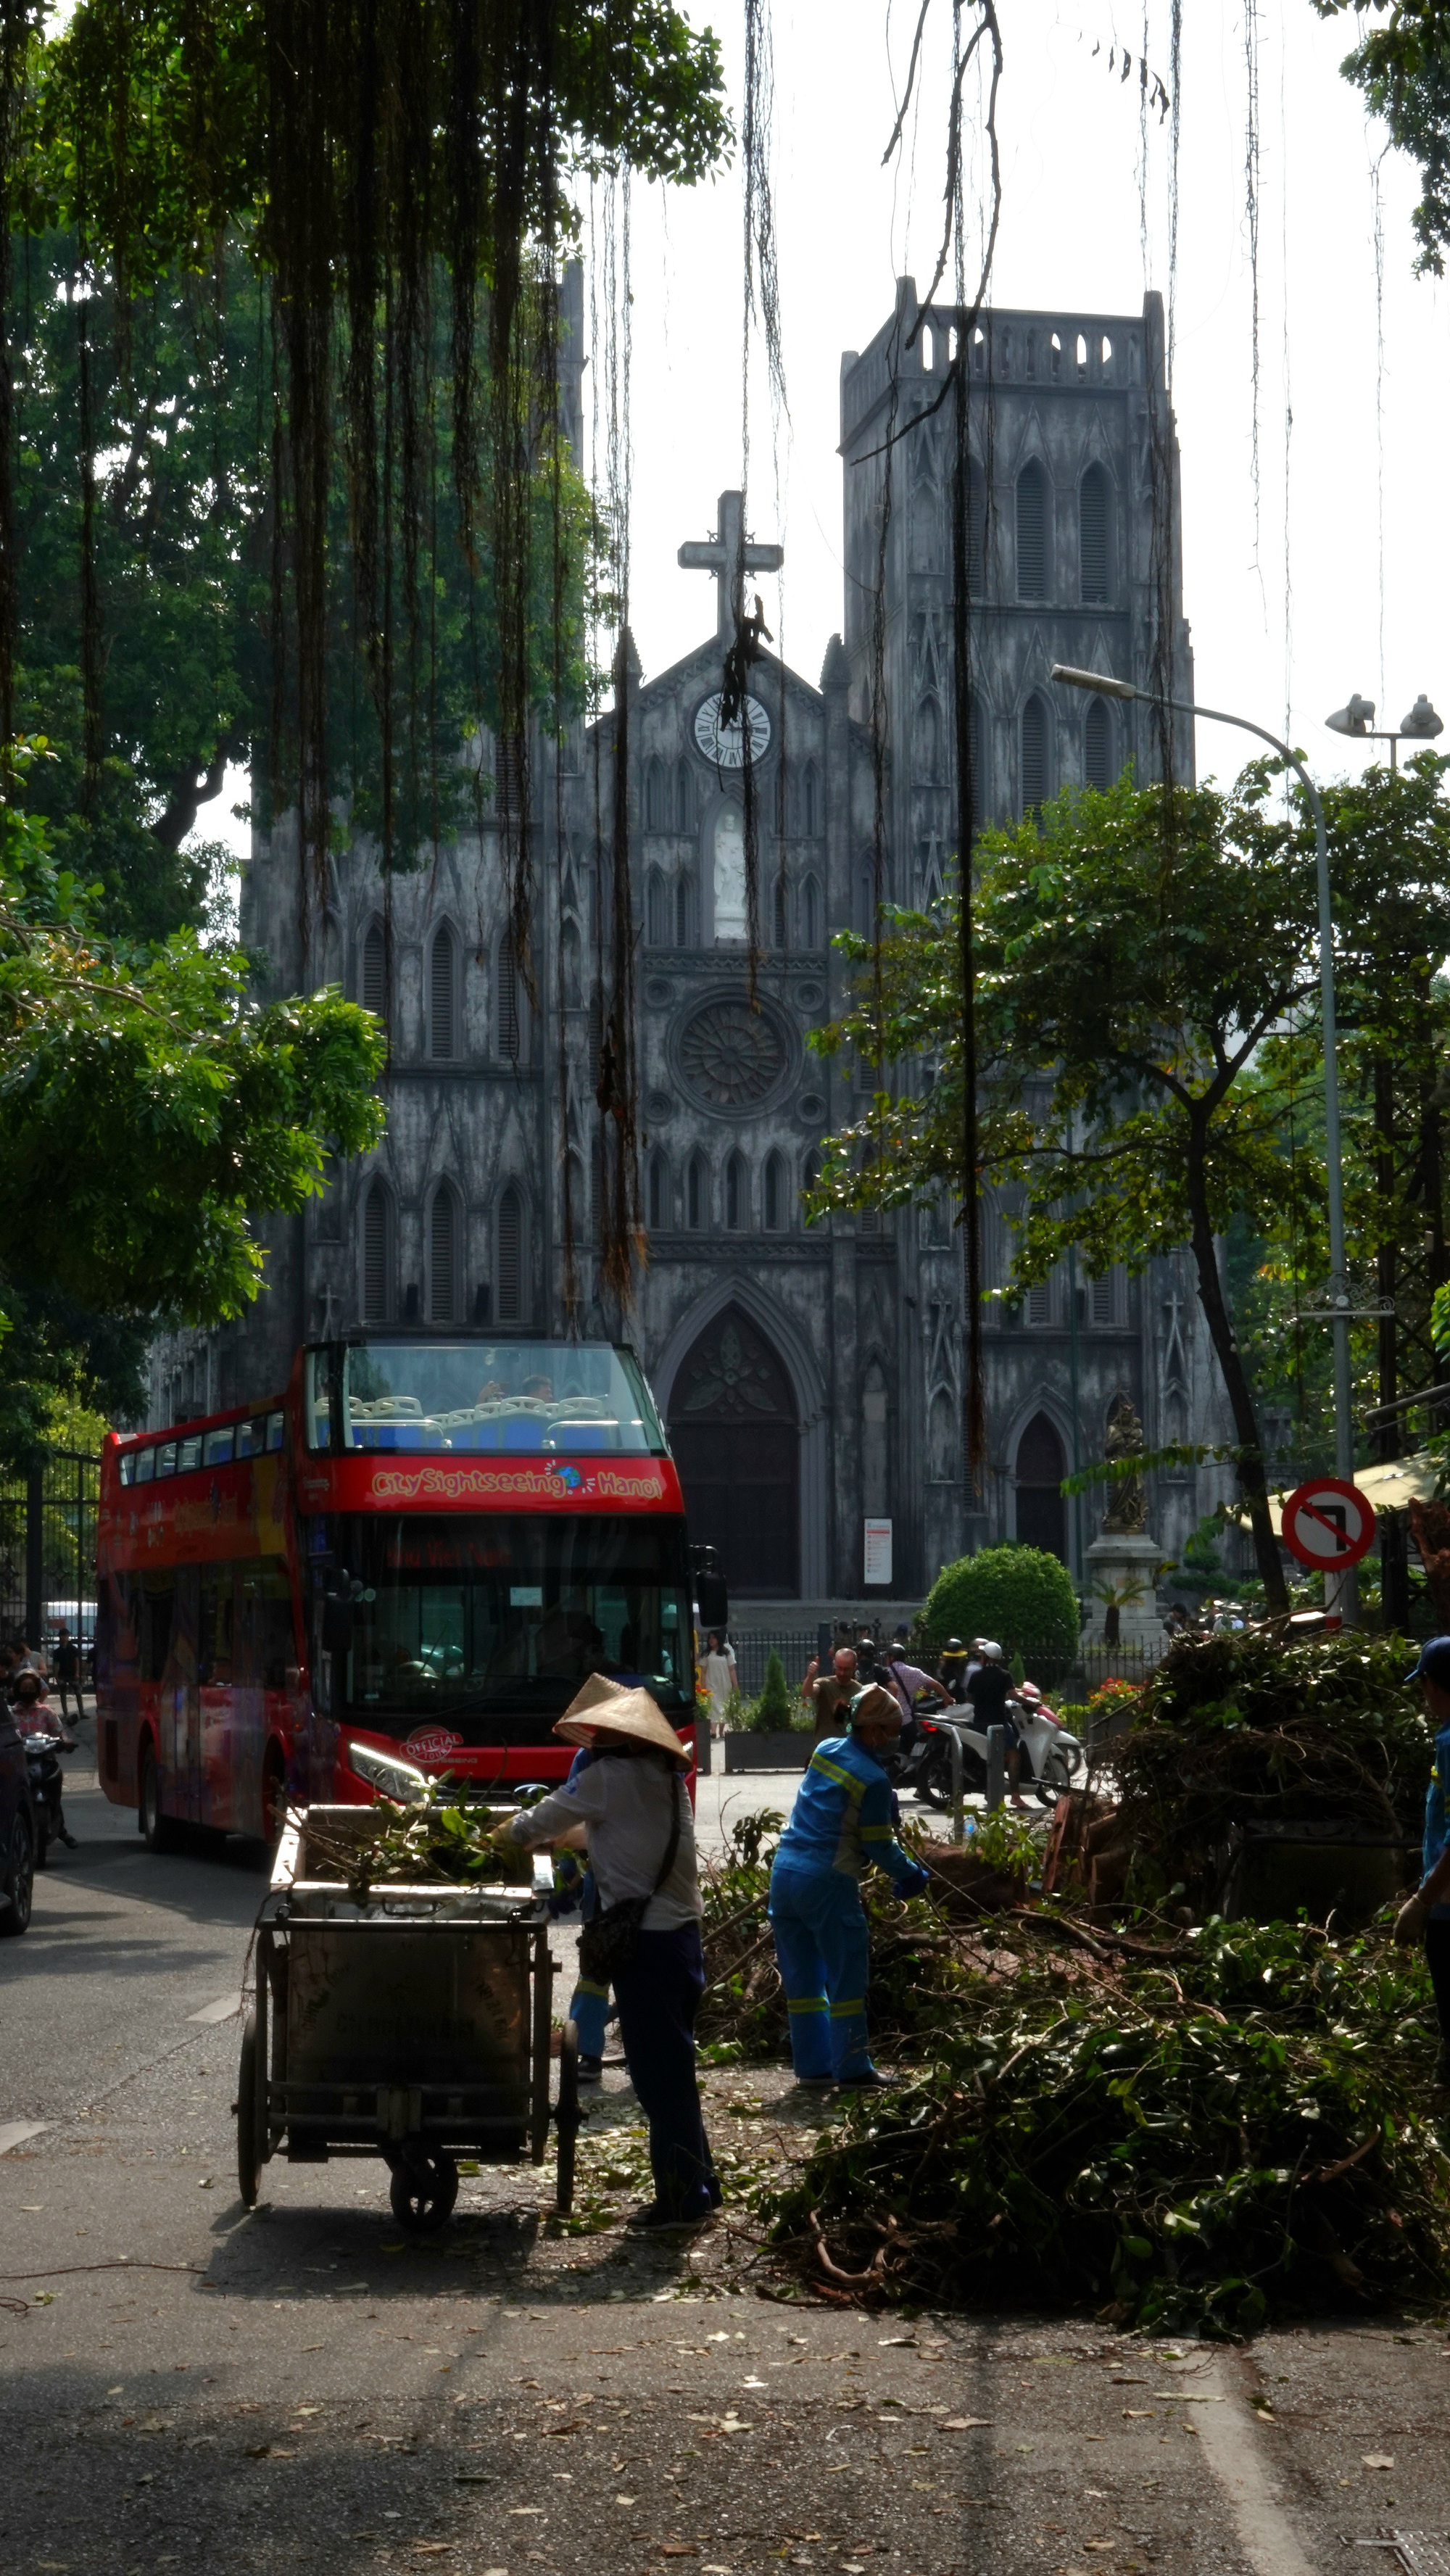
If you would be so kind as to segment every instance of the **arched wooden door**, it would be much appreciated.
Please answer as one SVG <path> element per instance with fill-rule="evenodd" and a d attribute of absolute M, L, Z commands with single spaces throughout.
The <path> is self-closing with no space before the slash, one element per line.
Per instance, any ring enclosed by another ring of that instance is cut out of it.
<path fill-rule="evenodd" d="M 799 1593 L 799 1431 L 793 1387 L 777 1352 L 737 1306 L 731 1305 L 707 1327 L 686 1355 L 676 1374 L 670 1408 L 670 1440 L 682 1481 L 691 1541 L 710 1543 L 718 1550 L 720 1569 L 733 1594 L 792 1598 Z"/>
<path fill-rule="evenodd" d="M 1040 1411 L 1026 1425 L 1018 1443 L 1016 1463 L 1016 1535 L 1019 1543 L 1041 1549 L 1067 1561 L 1067 1504 L 1059 1488 L 1066 1469 L 1062 1442 L 1050 1418 Z"/>

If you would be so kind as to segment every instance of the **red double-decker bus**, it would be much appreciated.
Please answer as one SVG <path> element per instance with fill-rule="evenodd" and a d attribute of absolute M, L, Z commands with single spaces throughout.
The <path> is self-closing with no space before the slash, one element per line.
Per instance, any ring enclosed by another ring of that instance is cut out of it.
<path fill-rule="evenodd" d="M 681 1490 L 655 1406 L 633 1354 L 620 1347 L 391 1334 L 304 1347 L 284 1396 L 158 1433 L 107 1439 L 102 1467 L 98 1543 L 97 1691 L 99 1777 L 112 1801 L 133 1807 L 153 1849 L 181 1822 L 270 1835 L 286 1801 L 368 1800 L 373 1789 L 349 1762 L 352 1744 L 402 1752 L 424 1770 L 460 1775 L 482 1790 L 562 1777 L 573 1754 L 552 1735 L 553 1723 L 590 1672 L 647 1685 L 680 1733 L 692 1740 L 695 1718 L 691 1585 Z"/>

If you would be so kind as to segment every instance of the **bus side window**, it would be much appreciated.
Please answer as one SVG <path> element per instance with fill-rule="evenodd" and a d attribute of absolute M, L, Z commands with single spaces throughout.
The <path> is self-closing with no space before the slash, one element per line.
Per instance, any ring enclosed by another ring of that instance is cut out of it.
<path fill-rule="evenodd" d="M 233 1678 L 233 1567 L 229 1564 L 202 1568 L 198 1641 L 198 1679 L 203 1685 L 229 1686 Z"/>
<path fill-rule="evenodd" d="M 296 1661 L 290 1586 L 285 1564 L 278 1559 L 244 1564 L 239 1571 L 239 1602 L 236 1671 L 237 1679 L 268 1690 L 285 1689 L 287 1668 Z"/>
<path fill-rule="evenodd" d="M 144 1576 L 143 1609 L 141 1644 L 141 1679 L 159 1684 L 165 1671 L 172 1632 L 175 1602 L 174 1581 L 157 1575 Z"/>

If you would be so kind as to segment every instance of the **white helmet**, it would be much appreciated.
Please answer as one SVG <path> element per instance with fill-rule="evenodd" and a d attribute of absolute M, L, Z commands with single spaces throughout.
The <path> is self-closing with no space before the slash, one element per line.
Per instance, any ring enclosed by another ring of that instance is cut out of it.
<path fill-rule="evenodd" d="M 1003 1657 L 1003 1649 L 1000 1643 L 984 1638 L 981 1642 L 981 1651 L 985 1659 L 992 1661 L 1001 1661 Z"/>

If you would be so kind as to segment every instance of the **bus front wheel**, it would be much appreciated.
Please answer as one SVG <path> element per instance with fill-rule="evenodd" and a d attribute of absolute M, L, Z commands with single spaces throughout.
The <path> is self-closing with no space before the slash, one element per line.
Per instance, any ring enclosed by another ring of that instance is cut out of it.
<path fill-rule="evenodd" d="M 148 1850 L 154 1853 L 163 1853 L 175 1848 L 177 1837 L 175 1821 L 164 1813 L 161 1802 L 161 1782 L 153 1748 L 148 1741 L 142 1753 L 138 1791 L 138 1827 Z"/>

